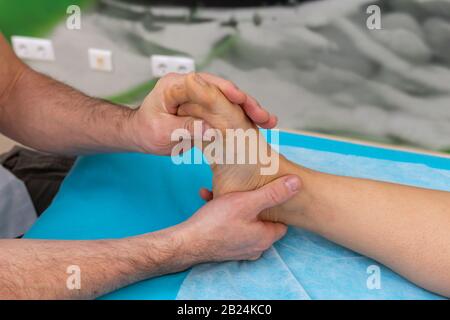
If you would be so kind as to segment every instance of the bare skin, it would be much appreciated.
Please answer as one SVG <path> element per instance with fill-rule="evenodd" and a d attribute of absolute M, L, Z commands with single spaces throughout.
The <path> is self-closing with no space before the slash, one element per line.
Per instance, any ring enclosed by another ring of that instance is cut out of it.
<path fill-rule="evenodd" d="M 157 276 L 181 271 L 199 263 L 235 260 L 255 260 L 276 241 L 285 235 L 286 228 L 283 224 L 261 221 L 258 217 L 259 213 L 266 208 L 278 205 L 293 197 L 299 190 L 299 180 L 295 177 L 287 176 L 253 192 L 232 193 L 209 202 L 187 221 L 171 228 L 135 237 L 111 240 L 79 241 L 21 240 L 0 240 L 0 299 L 92 299 L 132 283 Z M 75 265 L 80 268 L 81 289 L 71 289 L 66 285 L 69 277 L 68 267 Z"/>
<path fill-rule="evenodd" d="M 279 172 L 271 177 L 259 175 L 258 165 L 213 165 L 213 194 L 203 190 L 201 195 L 206 199 L 211 199 L 226 192 L 252 190 L 280 176 L 291 174 L 299 176 L 302 182 L 302 192 L 289 201 L 277 207 L 262 213 L 262 217 L 266 220 L 286 223 L 313 231 L 333 241 L 377 260 L 419 285 L 429 290 L 450 297 L 450 208 L 450 193 L 369 180 L 344 177 L 321 173 L 303 167 L 289 161 L 281 155 Z M 226 128 L 249 128 L 253 126 L 246 116 L 238 107 L 226 100 L 217 88 L 192 75 L 186 79 L 188 91 L 181 93 L 192 98 L 196 103 L 179 107 L 180 114 L 194 116 L 205 120 L 213 127 L 222 130 Z M 204 88 L 200 91 L 196 90 L 200 86 Z"/>
<path fill-rule="evenodd" d="M 190 220 L 171 228 L 126 239 L 83 241 L 17 240 L 0 240 L 0 299 L 90 299 L 143 279 L 184 270 L 195 264 L 206 262 L 257 259 L 264 251 L 285 234 L 286 226 L 282 224 L 262 221 L 257 218 L 260 212 L 288 200 L 298 192 L 300 185 L 299 177 L 287 176 L 255 191 L 227 194 L 208 203 L 196 212 Z M 181 117 L 176 114 L 178 105 L 191 102 L 187 100 L 176 100 L 177 96 L 172 96 L 172 91 L 182 89 L 185 84 L 185 76 L 172 74 L 161 79 L 138 110 L 133 110 L 98 99 L 92 98 L 29 68 L 15 56 L 5 40 L 0 33 L 0 132 L 26 145 L 43 151 L 67 154 L 79 154 L 120 151 L 139 151 L 164 155 L 170 154 L 173 145 L 169 133 L 178 128 L 192 129 L 193 117 Z M 220 87 L 223 93 L 259 125 L 270 128 L 276 124 L 276 118 L 260 107 L 254 99 L 245 94 L 228 81 L 203 73 L 206 80 Z M 76 264 L 81 270 L 81 289 L 71 290 L 66 286 L 68 277 L 67 268 Z"/>
<path fill-rule="evenodd" d="M 70 87 L 32 70 L 16 57 L 4 38 L 0 33 L 0 132 L 16 141 L 36 149 L 49 152 L 75 155 L 102 152 L 131 151 L 168 155 L 173 146 L 170 137 L 171 132 L 178 128 L 191 128 L 194 118 L 176 116 L 178 104 L 190 102 L 188 100 L 178 101 L 171 96 L 169 89 L 183 88 L 185 75 L 171 74 L 159 80 L 156 86 L 150 93 L 138 110 L 134 110 L 99 99 L 89 97 Z M 239 105 L 254 122 L 262 127 L 271 128 L 275 126 L 277 119 L 266 111 L 252 98 L 237 88 L 233 83 L 209 74 L 201 74 L 205 79 L 220 88 L 230 101 Z"/>

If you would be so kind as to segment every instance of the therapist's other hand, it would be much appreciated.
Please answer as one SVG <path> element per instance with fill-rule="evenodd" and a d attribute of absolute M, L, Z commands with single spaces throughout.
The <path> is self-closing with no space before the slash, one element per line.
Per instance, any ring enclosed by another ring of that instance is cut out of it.
<path fill-rule="evenodd" d="M 300 180 L 295 174 L 279 178 L 259 189 L 252 191 L 229 193 L 210 201 L 204 206 L 190 219 L 181 225 L 183 229 L 183 242 L 192 250 L 191 254 L 197 258 L 196 263 L 236 260 L 256 260 L 274 243 L 285 235 L 287 228 L 284 224 L 263 221 L 259 219 L 260 212 L 264 210 L 284 203 L 298 193 L 300 186 Z"/>
<path fill-rule="evenodd" d="M 256 100 L 243 92 L 231 82 L 207 73 L 190 74 L 186 75 L 172 73 L 165 76 L 158 81 L 155 87 L 145 99 L 142 105 L 132 116 L 132 140 L 142 152 L 164 155 L 169 155 L 173 147 L 178 141 L 172 143 L 171 138 L 172 132 L 177 129 L 186 129 L 193 134 L 194 130 L 193 125 L 195 118 L 188 116 L 177 116 L 178 107 L 183 104 L 188 104 L 191 102 L 186 92 L 186 78 L 198 75 L 205 81 L 218 87 L 228 100 L 235 104 L 240 105 L 250 119 L 257 125 L 261 127 L 270 129 L 276 126 L 277 118 L 264 110 Z M 203 127 L 204 131 L 208 126 L 206 123 Z"/>

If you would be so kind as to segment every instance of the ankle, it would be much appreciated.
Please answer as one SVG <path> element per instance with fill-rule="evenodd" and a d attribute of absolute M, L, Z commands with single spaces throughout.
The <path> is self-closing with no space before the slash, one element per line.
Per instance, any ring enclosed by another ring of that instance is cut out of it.
<path fill-rule="evenodd" d="M 308 191 L 310 183 L 314 177 L 315 173 L 314 171 L 296 164 L 290 161 L 280 154 L 280 164 L 278 173 L 270 178 L 273 180 L 288 175 L 297 175 L 300 179 L 300 191 L 295 197 L 279 206 L 266 210 L 259 216 L 264 220 L 283 223 L 289 225 L 294 225 L 298 227 L 302 227 L 308 229 L 312 229 L 312 220 L 309 213 L 310 204 L 312 201 Z"/>

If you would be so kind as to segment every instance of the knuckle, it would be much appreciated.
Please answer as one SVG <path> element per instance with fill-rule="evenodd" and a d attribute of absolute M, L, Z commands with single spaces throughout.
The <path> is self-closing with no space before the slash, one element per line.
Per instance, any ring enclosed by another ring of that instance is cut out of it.
<path fill-rule="evenodd" d="M 173 85 L 169 85 L 164 88 L 163 89 L 163 93 L 162 93 L 164 101 L 169 103 L 173 101 L 176 101 L 182 92 L 183 89 L 181 85 L 177 84 L 171 84 Z"/>
<path fill-rule="evenodd" d="M 164 89 L 171 86 L 169 85 L 175 83 L 175 79 L 178 77 L 180 77 L 180 75 L 172 72 L 165 75 L 158 79 L 155 85 L 155 88 L 159 88 Z"/>
<path fill-rule="evenodd" d="M 168 86 L 162 89 L 163 102 L 164 101 L 166 103 L 171 100 L 172 96 L 173 95 L 172 90 L 170 86 Z"/>
<path fill-rule="evenodd" d="M 255 261 L 259 259 L 262 255 L 262 252 L 258 252 L 260 253 L 253 254 L 249 256 L 248 260 L 251 261 Z"/>
<path fill-rule="evenodd" d="M 272 245 L 272 242 L 264 242 L 266 243 L 262 243 L 259 248 L 260 251 L 263 252 L 267 251 Z"/>
<path fill-rule="evenodd" d="M 263 252 L 267 250 L 273 245 L 274 239 L 270 238 L 265 238 L 267 239 L 263 239 L 259 245 L 258 250 Z"/>

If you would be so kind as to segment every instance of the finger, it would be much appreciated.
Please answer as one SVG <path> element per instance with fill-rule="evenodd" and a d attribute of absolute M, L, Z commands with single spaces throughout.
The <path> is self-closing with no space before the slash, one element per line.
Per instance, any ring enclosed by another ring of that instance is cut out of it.
<path fill-rule="evenodd" d="M 263 252 L 259 253 L 250 257 L 249 257 L 245 259 L 242 260 L 249 261 L 256 261 L 260 259 L 263 254 Z"/>
<path fill-rule="evenodd" d="M 261 126 L 266 123 L 270 120 L 270 116 L 269 112 L 262 108 L 260 104 L 252 97 L 248 95 L 245 101 L 245 102 L 241 105 L 244 110 L 250 119 L 256 124 Z"/>
<path fill-rule="evenodd" d="M 282 177 L 270 183 L 255 191 L 245 192 L 245 197 L 247 197 L 247 201 L 256 205 L 257 209 L 254 216 L 257 216 L 262 210 L 270 208 L 276 206 L 285 202 L 293 197 L 299 191 L 301 184 L 299 177 L 294 175 L 290 175 L 288 176 Z"/>
<path fill-rule="evenodd" d="M 235 104 L 240 104 L 238 105 L 244 104 L 247 98 L 245 93 L 238 88 L 233 82 L 221 78 L 211 74 L 201 72 L 203 73 L 199 73 L 201 77 L 211 84 L 216 85 L 229 101 Z"/>
<path fill-rule="evenodd" d="M 209 201 L 213 199 L 213 193 L 209 190 L 205 188 L 201 188 L 199 192 L 200 196 L 203 200 L 208 202 Z"/>
<path fill-rule="evenodd" d="M 241 105 L 244 110 L 249 118 L 256 124 L 263 128 L 270 129 L 275 127 L 277 123 L 277 118 L 269 114 L 269 112 L 262 108 L 260 104 L 252 97 L 246 94 L 241 90 L 232 82 L 210 74 L 206 73 L 200 73 L 201 77 L 210 83 L 216 85 L 229 101 L 235 104 Z"/>
<path fill-rule="evenodd" d="M 189 97 L 187 94 L 185 82 L 185 75 L 170 73 L 159 80 L 157 86 L 161 87 L 162 93 L 162 104 L 165 111 L 171 114 L 176 114 L 177 112 L 178 106 L 189 101 Z"/>
<path fill-rule="evenodd" d="M 288 229 L 287 226 L 281 223 L 265 222 L 264 221 L 265 226 L 273 235 L 273 243 L 277 242 L 278 241 L 286 235 Z"/>
<path fill-rule="evenodd" d="M 268 121 L 264 123 L 260 124 L 257 124 L 261 127 L 267 129 L 272 129 L 276 127 L 278 120 L 278 118 L 274 115 L 270 115 L 270 117 Z"/>

